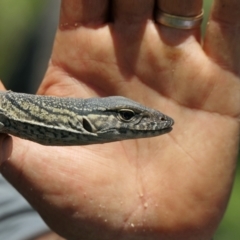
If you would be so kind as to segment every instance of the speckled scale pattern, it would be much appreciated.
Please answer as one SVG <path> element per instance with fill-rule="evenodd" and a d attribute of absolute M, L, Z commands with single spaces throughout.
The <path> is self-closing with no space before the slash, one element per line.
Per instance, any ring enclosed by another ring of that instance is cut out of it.
<path fill-rule="evenodd" d="M 171 127 L 173 124 L 173 120 L 160 112 L 146 107 L 138 103 L 126 98 L 117 96 L 102 98 L 91 98 L 87 99 L 46 96 L 18 93 L 8 91 L 6 92 L 0 91 L 0 132 L 9 134 L 36 142 L 45 145 L 56 145 L 60 146 L 75 145 L 84 145 L 111 142 L 120 140 L 131 139 L 155 136 L 171 131 Z M 123 121 L 119 116 L 119 110 L 130 110 L 136 114 L 131 121 Z"/>

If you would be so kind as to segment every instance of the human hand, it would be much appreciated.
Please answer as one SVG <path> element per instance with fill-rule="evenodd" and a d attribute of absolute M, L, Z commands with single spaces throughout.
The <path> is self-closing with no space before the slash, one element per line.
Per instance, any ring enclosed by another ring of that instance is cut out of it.
<path fill-rule="evenodd" d="M 200 44 L 200 29 L 190 30 L 179 30 L 156 24 L 153 17 L 154 1 L 144 0 L 115 0 L 111 7 L 107 0 L 98 1 L 64 0 L 61 9 L 60 28 L 57 33 L 51 59 L 47 73 L 39 89 L 39 94 L 79 97 L 85 98 L 95 96 L 122 95 L 164 112 L 176 121 L 171 133 L 159 137 L 80 147 L 47 147 L 13 137 L 5 147 L 10 158 L 1 165 L 1 172 L 36 209 L 53 230 L 68 239 L 210 239 L 219 223 L 225 210 L 233 181 L 239 137 L 240 95 L 239 70 L 239 34 L 236 30 L 240 21 L 240 4 L 235 1 L 215 0 L 215 5 L 202 48 Z M 166 12 L 181 16 L 196 15 L 201 11 L 201 1 L 178 1 L 156 1 L 156 5 Z"/>

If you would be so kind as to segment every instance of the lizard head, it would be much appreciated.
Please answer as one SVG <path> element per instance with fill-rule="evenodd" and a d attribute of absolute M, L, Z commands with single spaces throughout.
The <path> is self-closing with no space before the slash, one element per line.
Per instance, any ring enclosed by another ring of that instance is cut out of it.
<path fill-rule="evenodd" d="M 97 98 L 93 98 L 91 103 L 91 107 L 92 111 L 90 111 L 84 116 L 86 116 L 83 120 L 83 126 L 86 131 L 96 134 L 97 138 L 101 138 L 103 142 L 117 141 L 122 140 L 129 139 L 142 138 L 156 136 L 166 133 L 170 132 L 174 123 L 173 119 L 162 113 L 158 111 L 151 108 L 146 107 L 136 102 L 126 98 L 122 97 L 118 97 L 114 96 L 114 97 L 101 98 L 101 100 Z"/>

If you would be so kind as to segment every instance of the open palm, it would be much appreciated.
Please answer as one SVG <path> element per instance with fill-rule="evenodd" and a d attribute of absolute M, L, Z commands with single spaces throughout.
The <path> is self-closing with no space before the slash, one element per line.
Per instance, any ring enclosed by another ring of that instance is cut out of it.
<path fill-rule="evenodd" d="M 239 64 L 240 49 L 236 46 L 240 40 L 239 33 L 229 36 L 234 30 L 234 26 L 240 23 L 240 17 L 233 17 L 227 10 L 220 7 L 222 1 L 215 1 L 214 16 L 207 32 L 203 49 L 199 42 L 199 30 L 181 30 L 173 29 L 154 23 L 152 14 L 154 1 L 123 1 L 115 1 L 112 7 L 114 23 L 106 22 L 108 1 L 62 1 L 60 27 L 56 36 L 53 52 L 47 73 L 39 89 L 38 94 L 78 97 L 86 98 L 96 96 L 122 95 L 159 110 L 176 120 L 172 132 L 159 137 L 80 147 L 47 147 L 13 137 L 11 158 L 3 164 L 1 170 L 4 176 L 17 188 L 36 209 L 53 230 L 68 239 L 210 239 L 219 223 L 226 207 L 232 185 L 238 147 L 239 130 L 240 102 Z M 229 8 L 240 10 L 240 2 L 231 7 L 232 1 L 228 1 Z M 229 23 L 223 22 L 227 18 Z"/>

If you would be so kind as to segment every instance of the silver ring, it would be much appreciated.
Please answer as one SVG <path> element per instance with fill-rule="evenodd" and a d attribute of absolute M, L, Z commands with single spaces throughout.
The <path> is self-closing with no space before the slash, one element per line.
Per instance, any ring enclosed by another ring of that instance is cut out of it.
<path fill-rule="evenodd" d="M 204 11 L 202 10 L 200 14 L 195 16 L 187 17 L 172 15 L 164 12 L 159 9 L 158 9 L 156 17 L 156 21 L 161 24 L 172 28 L 183 29 L 192 29 L 200 27 L 203 19 Z"/>

